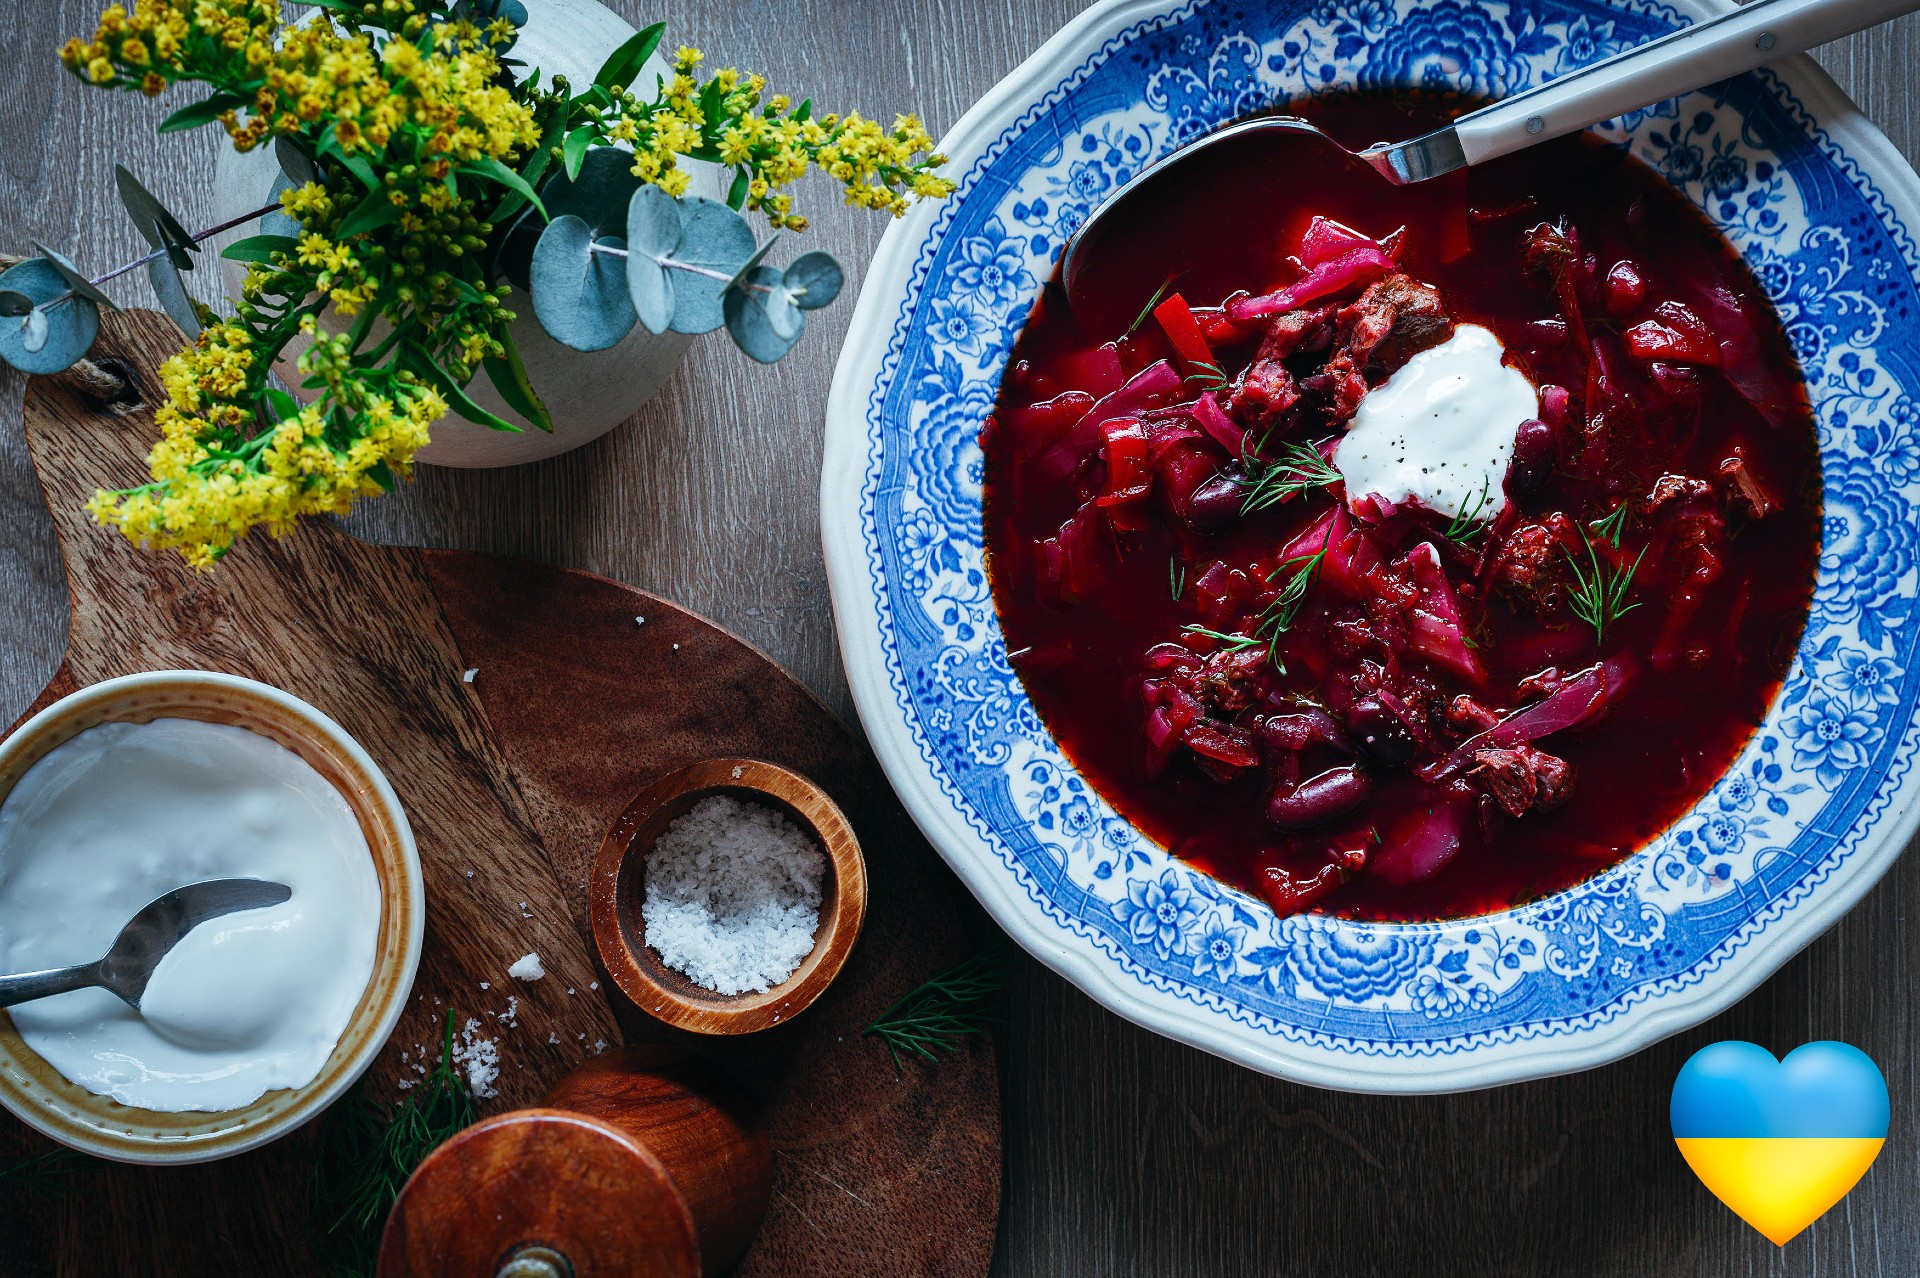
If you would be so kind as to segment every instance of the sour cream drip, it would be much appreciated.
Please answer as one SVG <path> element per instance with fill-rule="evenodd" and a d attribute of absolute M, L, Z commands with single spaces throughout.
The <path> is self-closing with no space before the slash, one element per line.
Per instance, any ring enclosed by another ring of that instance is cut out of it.
<path fill-rule="evenodd" d="M 105 990 L 81 990 L 18 1006 L 9 1013 L 26 1043 L 69 1080 L 124 1104 L 155 1111 L 222 1111 L 246 1106 L 268 1091 L 311 1083 L 331 1053 L 371 977 L 381 906 L 378 880 L 367 843 L 346 801 L 318 772 L 291 751 L 243 728 L 163 718 L 147 724 L 104 723 L 75 736 L 32 766 L 0 806 L 0 971 L 29 971 L 97 960 L 137 910 L 167 890 L 212 877 L 259 877 L 288 884 L 294 892 L 283 904 L 209 920 L 184 937 L 156 968 L 137 1013 Z"/>
<path fill-rule="evenodd" d="M 1351 503 L 1373 494 L 1397 505 L 1413 501 L 1448 519 L 1470 512 L 1475 520 L 1492 520 L 1505 506 L 1504 482 L 1519 425 L 1540 411 L 1535 389 L 1523 374 L 1502 362 L 1503 348 L 1493 333 L 1481 326 L 1462 324 L 1446 342 L 1420 352 L 1362 400 L 1332 462 L 1343 476 Z"/>

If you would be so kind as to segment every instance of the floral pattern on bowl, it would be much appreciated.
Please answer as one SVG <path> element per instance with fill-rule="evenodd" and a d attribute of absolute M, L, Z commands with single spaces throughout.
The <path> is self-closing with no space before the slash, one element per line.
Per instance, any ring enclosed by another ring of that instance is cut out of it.
<path fill-rule="evenodd" d="M 1810 627 L 1781 698 L 1733 768 L 1685 818 L 1625 862 L 1578 887 L 1513 911 L 1437 924 L 1387 925 L 1273 913 L 1171 857 L 1114 812 L 1062 755 L 1009 667 L 987 581 L 981 538 L 982 457 L 976 436 L 1023 318 L 1066 238 L 1106 192 L 1197 132 L 1279 100 L 1360 85 L 1434 85 L 1494 95 L 1516 91 L 1718 10 L 1578 0 L 1323 0 L 1259 3 L 1114 0 L 1085 14 L 971 113 L 945 145 L 965 172 L 957 199 L 896 226 L 874 266 L 835 381 L 822 509 L 829 566 L 855 700 L 888 772 L 929 837 L 1016 939 L 1116 1011 L 1160 1031 L 1262 1070 L 1331 1087 L 1440 1092 L 1597 1065 L 1701 1020 L 1745 993 L 1849 907 L 1886 869 L 1913 831 L 1915 502 L 1920 502 L 1920 308 L 1908 220 L 1920 202 L 1920 180 L 1817 70 L 1802 58 L 1628 116 L 1608 129 L 1703 209 L 1742 251 L 1778 308 L 1806 372 L 1821 431 L 1825 492 L 1823 548 Z"/>

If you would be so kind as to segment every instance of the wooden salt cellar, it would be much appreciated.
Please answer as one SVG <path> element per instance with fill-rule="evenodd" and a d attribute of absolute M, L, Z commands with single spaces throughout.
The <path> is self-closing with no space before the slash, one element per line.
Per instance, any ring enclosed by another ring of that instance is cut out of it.
<path fill-rule="evenodd" d="M 758 1112 L 747 1096 L 711 1066 L 666 1047 L 641 1045 L 589 1061 L 560 1082 L 537 1108 L 498 1114 L 455 1136 L 423 1162 L 405 1186 L 386 1224 L 377 1271 L 380 1278 L 585 1278 L 600 1274 L 637 1278 L 697 1278 L 722 1272 L 744 1253 L 768 1208 L 772 1172 L 770 1146 Z"/>

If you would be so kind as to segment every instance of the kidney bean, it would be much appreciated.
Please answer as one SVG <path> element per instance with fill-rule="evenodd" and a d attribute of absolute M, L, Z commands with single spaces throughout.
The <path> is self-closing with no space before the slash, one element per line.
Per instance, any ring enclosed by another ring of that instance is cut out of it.
<path fill-rule="evenodd" d="M 1347 815 L 1365 803 L 1371 793 L 1371 781 L 1355 766 L 1332 768 L 1306 780 L 1287 792 L 1274 794 L 1267 804 L 1267 817 L 1272 824 L 1283 830 L 1305 829 Z"/>
<path fill-rule="evenodd" d="M 1534 492 L 1545 482 L 1555 464 L 1557 449 L 1554 431 L 1545 423 L 1537 419 L 1527 419 L 1517 430 L 1505 486 L 1510 495 L 1523 496 Z"/>
<path fill-rule="evenodd" d="M 1187 522 L 1199 533 L 1216 533 L 1223 530 L 1239 518 L 1244 497 L 1242 487 L 1226 475 L 1217 475 L 1202 483 L 1194 492 L 1187 511 Z"/>
<path fill-rule="evenodd" d="M 1399 766 L 1412 757 L 1416 744 L 1401 720 L 1374 697 L 1361 697 L 1350 704 L 1345 713 L 1348 732 L 1367 756 L 1383 766 Z"/>

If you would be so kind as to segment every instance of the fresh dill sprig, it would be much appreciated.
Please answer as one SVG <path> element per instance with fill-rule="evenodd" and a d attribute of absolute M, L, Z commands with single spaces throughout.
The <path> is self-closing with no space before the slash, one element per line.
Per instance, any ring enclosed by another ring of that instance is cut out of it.
<path fill-rule="evenodd" d="M 1241 514 L 1246 515 L 1273 506 L 1297 494 L 1327 486 L 1342 479 L 1341 473 L 1328 462 L 1317 446 L 1294 441 L 1284 446 L 1278 460 L 1266 461 L 1254 453 L 1244 452 L 1241 459 L 1244 476 L 1240 481 L 1247 489 L 1242 501 Z"/>
<path fill-rule="evenodd" d="M 1185 375 L 1183 382 L 1196 384 L 1201 392 L 1223 390 L 1231 380 L 1218 363 L 1206 362 L 1195 362 L 1193 371 Z"/>
<path fill-rule="evenodd" d="M 1280 637 L 1292 627 L 1304 605 L 1307 594 L 1327 554 L 1328 545 L 1324 545 L 1312 555 L 1297 555 L 1281 563 L 1265 580 L 1271 585 L 1283 574 L 1288 574 L 1286 581 L 1275 598 L 1264 611 L 1255 632 L 1273 648 Z"/>
<path fill-rule="evenodd" d="M 1463 544 L 1472 540 L 1485 530 L 1486 525 L 1481 519 L 1481 515 L 1490 502 L 1490 484 L 1484 478 L 1482 487 L 1469 505 L 1463 507 L 1450 522 L 1442 536 L 1452 542 Z"/>
<path fill-rule="evenodd" d="M 89 1160 L 87 1155 L 59 1146 L 0 1169 L 0 1190 L 15 1189 L 32 1194 L 46 1201 L 55 1201 L 65 1196 L 72 1188 L 72 1178 Z"/>
<path fill-rule="evenodd" d="M 1171 596 L 1175 602 L 1183 597 L 1186 582 L 1187 568 L 1177 557 L 1170 557 L 1169 564 L 1169 580 Z"/>
<path fill-rule="evenodd" d="M 1165 297 L 1175 280 L 1176 275 L 1169 275 L 1156 290 L 1134 320 L 1125 331 L 1123 336 L 1129 336 L 1141 328 L 1155 309 Z"/>
<path fill-rule="evenodd" d="M 1588 563 L 1584 566 L 1570 551 L 1565 552 L 1576 583 L 1569 596 L 1569 605 L 1575 614 L 1594 629 L 1597 643 L 1603 643 L 1608 629 L 1628 613 L 1640 606 L 1640 602 L 1626 603 L 1625 598 L 1648 548 L 1644 546 L 1631 565 L 1623 571 L 1609 561 L 1603 561 L 1599 555 L 1593 538 L 1582 529 Z"/>
<path fill-rule="evenodd" d="M 1259 638 L 1242 634 L 1223 632 L 1197 624 L 1189 624 L 1180 628 L 1183 634 L 1204 637 L 1219 643 L 1227 651 L 1240 651 L 1257 646 L 1262 642 Z"/>
<path fill-rule="evenodd" d="M 898 1068 L 903 1064 L 903 1053 L 935 1063 L 941 1055 L 956 1051 L 967 1037 L 985 1035 L 997 1020 L 989 1003 L 1008 983 L 1008 945 L 1002 940 L 916 988 L 888 1007 L 862 1033 L 882 1039 Z"/>
<path fill-rule="evenodd" d="M 383 1107 L 358 1088 L 328 1116 L 311 1183 L 313 1218 L 325 1232 L 320 1247 L 329 1278 L 359 1278 L 373 1273 L 382 1222 L 409 1176 L 433 1150 L 472 1123 L 476 1117 L 471 1093 L 453 1063 L 455 1011 L 448 1010 L 440 1060 L 395 1108 Z"/>
<path fill-rule="evenodd" d="M 1629 507 L 1627 502 L 1623 502 L 1603 519 L 1590 522 L 1589 526 L 1609 541 L 1614 549 L 1619 550 Z"/>

